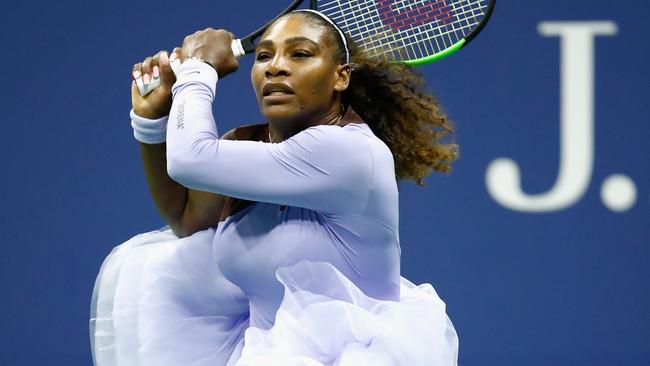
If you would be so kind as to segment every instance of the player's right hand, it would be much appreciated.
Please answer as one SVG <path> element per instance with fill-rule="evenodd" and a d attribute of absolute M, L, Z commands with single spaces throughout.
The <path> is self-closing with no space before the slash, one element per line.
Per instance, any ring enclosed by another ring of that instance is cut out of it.
<path fill-rule="evenodd" d="M 172 103 L 172 87 L 176 79 L 175 75 L 171 69 L 169 57 L 167 51 L 160 51 L 153 56 L 147 57 L 142 63 L 137 63 L 133 66 L 132 77 L 133 80 L 131 88 L 132 106 L 136 115 L 146 118 L 153 119 L 158 119 L 169 114 Z M 160 79 L 160 86 L 145 96 L 140 96 L 138 88 L 138 83 L 148 83 L 153 79 Z M 172 52 L 172 56 L 176 52 L 176 56 L 180 58 L 180 48 L 176 47 Z"/>

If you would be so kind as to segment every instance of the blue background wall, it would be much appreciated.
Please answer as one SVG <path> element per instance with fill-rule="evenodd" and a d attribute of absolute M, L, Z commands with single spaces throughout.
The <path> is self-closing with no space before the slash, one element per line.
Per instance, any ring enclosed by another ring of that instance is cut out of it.
<path fill-rule="evenodd" d="M 650 50 L 646 29 L 650 3 L 643 0 L 553 0 L 539 1 L 499 0 L 493 20 L 474 43 L 457 55 L 420 69 L 457 125 L 462 154 L 452 174 L 431 176 L 425 189 L 409 184 L 401 184 L 401 231 L 404 275 L 415 282 L 431 282 L 445 301 L 460 336 L 460 362 L 465 365 L 650 365 L 650 132 L 648 102 L 650 95 Z M 109 249 L 133 235 L 163 225 L 148 194 L 137 146 L 129 124 L 131 65 L 156 51 L 179 45 L 184 35 L 208 26 L 223 27 L 241 36 L 268 17 L 267 7 L 276 12 L 285 2 L 242 0 L 230 4 L 204 0 L 141 2 L 124 1 L 4 1 L 0 10 L 1 106 L 0 254 L 0 365 L 90 365 L 87 324 L 90 296 L 96 272 Z M 618 28 L 617 34 L 595 38 L 595 157 L 587 191 L 567 207 L 535 214 L 505 208 L 488 193 L 485 176 L 489 164 L 499 157 L 513 158 L 521 168 L 523 190 L 529 194 L 545 193 L 555 183 L 560 159 L 560 38 L 541 36 L 537 24 L 546 21 L 595 21 L 612 21 Z M 244 59 L 239 72 L 221 81 L 215 109 L 221 132 L 246 122 L 261 121 L 249 81 L 250 58 Z M 599 191 L 606 178 L 615 173 L 627 175 L 635 184 L 637 194 L 630 209 L 615 213 L 604 204 Z"/>

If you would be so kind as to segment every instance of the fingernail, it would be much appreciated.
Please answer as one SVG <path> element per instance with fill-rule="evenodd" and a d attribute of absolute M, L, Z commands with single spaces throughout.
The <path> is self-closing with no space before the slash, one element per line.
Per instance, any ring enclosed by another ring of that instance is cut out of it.
<path fill-rule="evenodd" d="M 143 79 L 145 85 L 148 85 L 150 81 L 150 78 L 149 74 L 144 74 Z"/>
<path fill-rule="evenodd" d="M 133 71 L 133 78 L 134 80 L 139 78 L 141 76 L 140 71 Z"/>
<path fill-rule="evenodd" d="M 178 57 L 178 56 L 174 51 L 169 58 L 170 63 L 171 62 L 177 59 Z"/>
<path fill-rule="evenodd" d="M 168 52 L 162 52 L 160 56 L 160 60 L 161 64 L 164 64 L 169 62 L 169 57 L 167 53 Z"/>
<path fill-rule="evenodd" d="M 154 66 L 153 69 L 153 79 L 158 79 L 160 74 L 160 71 L 158 66 Z"/>

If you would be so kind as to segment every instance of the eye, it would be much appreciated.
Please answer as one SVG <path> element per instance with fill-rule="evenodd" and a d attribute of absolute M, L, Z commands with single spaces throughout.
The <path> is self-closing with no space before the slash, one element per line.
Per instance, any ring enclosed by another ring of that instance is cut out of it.
<path fill-rule="evenodd" d="M 313 56 L 309 52 L 301 50 L 296 50 L 298 51 L 294 51 L 291 55 L 292 55 L 292 57 L 304 58 Z"/>
<path fill-rule="evenodd" d="M 269 53 L 265 52 L 260 52 L 256 57 L 256 61 L 263 61 L 268 59 L 272 56 Z"/>

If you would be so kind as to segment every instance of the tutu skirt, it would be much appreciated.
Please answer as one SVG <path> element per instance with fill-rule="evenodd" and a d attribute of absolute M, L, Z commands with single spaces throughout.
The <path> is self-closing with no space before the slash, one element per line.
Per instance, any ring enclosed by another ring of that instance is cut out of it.
<path fill-rule="evenodd" d="M 417 286 L 402 277 L 400 301 L 379 300 L 367 296 L 348 279 L 329 263 L 304 261 L 277 270 L 276 278 L 285 288 L 284 298 L 276 314 L 274 325 L 268 330 L 248 326 L 249 305 L 246 296 L 220 273 L 212 253 L 213 228 L 179 240 L 167 227 L 160 230 L 138 235 L 114 249 L 105 260 L 98 275 L 92 297 L 90 331 L 93 360 L 96 366 L 317 366 L 329 365 L 336 366 L 452 366 L 457 364 L 458 340 L 454 328 L 445 311 L 445 305 L 428 283 Z"/>

